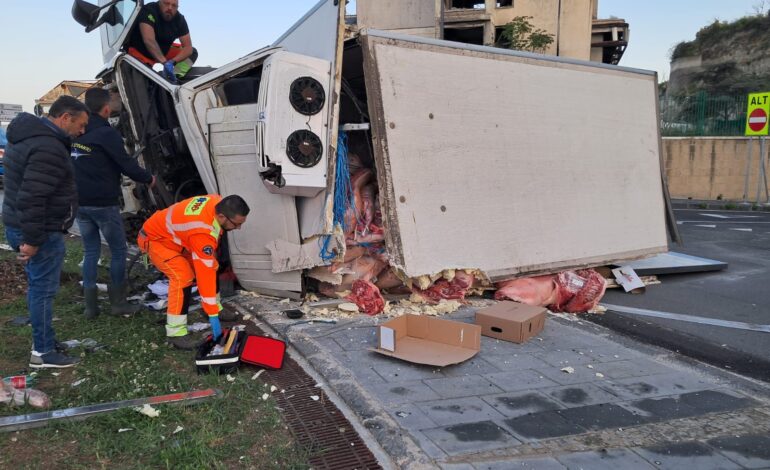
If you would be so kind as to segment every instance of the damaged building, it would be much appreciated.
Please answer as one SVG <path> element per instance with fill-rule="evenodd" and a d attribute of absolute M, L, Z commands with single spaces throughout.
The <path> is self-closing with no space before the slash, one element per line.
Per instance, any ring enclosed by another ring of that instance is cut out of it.
<path fill-rule="evenodd" d="M 503 28 L 516 17 L 529 17 L 533 27 L 553 36 L 553 42 L 542 52 L 551 55 L 618 65 L 628 43 L 629 25 L 622 18 L 598 19 L 598 0 L 397 0 L 385 2 L 374 0 L 357 0 L 356 5 L 356 16 L 348 18 L 348 24 L 356 24 L 359 29 L 370 28 L 470 44 L 489 46 L 500 45 Z"/>

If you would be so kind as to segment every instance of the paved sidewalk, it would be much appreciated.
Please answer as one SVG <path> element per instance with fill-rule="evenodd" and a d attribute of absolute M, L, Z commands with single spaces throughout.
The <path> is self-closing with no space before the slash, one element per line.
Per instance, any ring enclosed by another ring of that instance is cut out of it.
<path fill-rule="evenodd" d="M 241 296 L 236 302 L 288 338 L 292 345 L 327 383 L 323 386 L 341 398 L 398 468 L 495 469 L 525 468 L 544 469 L 721 469 L 770 468 L 770 388 L 697 364 L 684 362 L 671 353 L 635 343 L 594 324 L 550 315 L 543 333 L 523 345 L 482 337 L 481 352 L 463 364 L 443 368 L 415 365 L 369 351 L 376 343 L 376 325 L 384 319 L 363 316 L 334 323 L 293 323 L 260 300 Z M 447 317 L 472 323 L 475 307 L 465 307 Z M 567 366 L 574 368 L 574 374 L 561 371 Z"/>

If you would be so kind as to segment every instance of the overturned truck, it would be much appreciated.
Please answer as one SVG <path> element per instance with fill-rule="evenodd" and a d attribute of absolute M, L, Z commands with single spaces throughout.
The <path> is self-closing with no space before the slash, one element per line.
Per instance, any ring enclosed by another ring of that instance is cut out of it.
<path fill-rule="evenodd" d="M 117 91 L 124 107 L 118 123 L 128 146 L 159 179 L 155 189 L 127 186 L 124 192 L 126 207 L 138 223 L 156 209 L 201 193 L 241 194 L 253 210 L 242 230 L 228 233 L 229 257 L 240 284 L 248 289 L 285 295 L 304 291 L 310 279 L 321 280 L 320 290 L 338 291 L 350 288 L 350 280 L 362 278 L 389 287 L 408 285 L 423 291 L 439 280 L 467 274 L 475 284 L 611 263 L 667 251 L 669 229 L 676 236 L 662 174 L 656 74 L 645 71 L 350 27 L 345 24 L 345 1 L 323 0 L 272 45 L 216 69 L 193 69 L 187 82 L 175 86 L 122 50 L 143 1 L 103 2 L 102 8 L 76 0 L 72 15 L 89 30 L 101 29 L 105 66 L 99 77 Z"/>

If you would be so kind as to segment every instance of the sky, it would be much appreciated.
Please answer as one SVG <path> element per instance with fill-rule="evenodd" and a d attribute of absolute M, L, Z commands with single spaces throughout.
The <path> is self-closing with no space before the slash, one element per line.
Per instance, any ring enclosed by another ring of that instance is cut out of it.
<path fill-rule="evenodd" d="M 0 103 L 21 104 L 25 111 L 31 112 L 34 101 L 63 80 L 92 80 L 102 66 L 101 44 L 98 31 L 87 34 L 71 17 L 72 0 L 0 0 L 0 17 L 2 21 L 0 36 Z M 599 0 L 599 16 L 605 18 L 612 16 L 623 18 L 630 24 L 629 45 L 620 65 L 658 71 L 660 80 L 667 79 L 669 72 L 668 58 L 671 47 L 684 40 L 692 40 L 699 29 L 717 19 L 727 21 L 753 13 L 762 0 Z M 270 44 L 316 4 L 318 0 L 180 0 L 180 11 L 186 16 L 193 42 L 199 53 L 198 65 L 220 66 L 260 48 Z M 347 6 L 350 11 L 355 6 L 353 2 Z"/>

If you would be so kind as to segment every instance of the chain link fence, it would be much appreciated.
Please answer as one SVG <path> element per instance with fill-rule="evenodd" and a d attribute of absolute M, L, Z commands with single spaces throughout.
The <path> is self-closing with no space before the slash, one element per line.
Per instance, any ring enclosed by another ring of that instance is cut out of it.
<path fill-rule="evenodd" d="M 743 136 L 745 130 L 747 99 L 747 95 L 717 96 L 711 96 L 703 92 L 692 96 L 660 98 L 661 132 L 663 136 Z"/>

